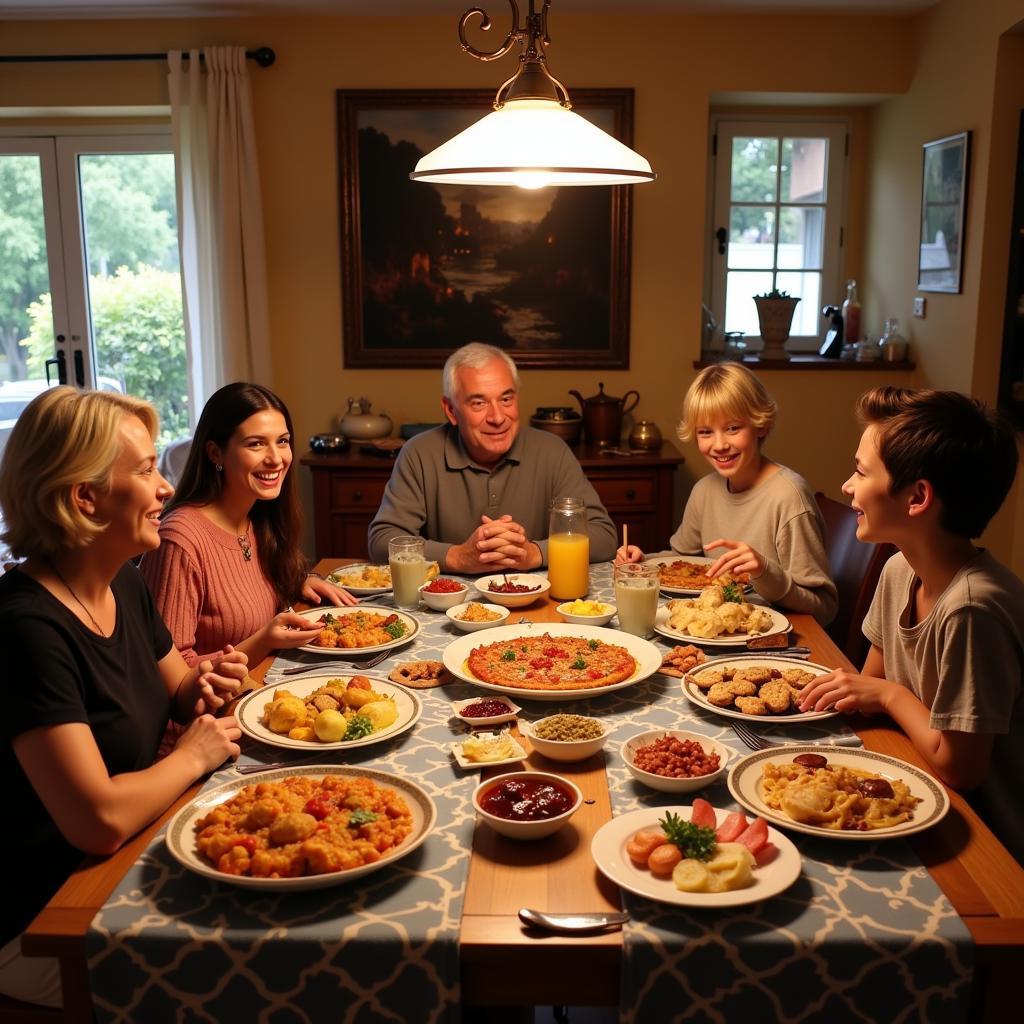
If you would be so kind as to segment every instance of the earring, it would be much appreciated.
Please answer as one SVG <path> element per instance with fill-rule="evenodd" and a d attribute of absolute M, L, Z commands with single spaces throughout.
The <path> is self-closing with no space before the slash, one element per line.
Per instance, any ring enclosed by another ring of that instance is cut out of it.
<path fill-rule="evenodd" d="M 219 464 L 215 464 L 215 470 L 219 473 L 223 471 L 223 467 L 222 464 L 217 463 Z"/>

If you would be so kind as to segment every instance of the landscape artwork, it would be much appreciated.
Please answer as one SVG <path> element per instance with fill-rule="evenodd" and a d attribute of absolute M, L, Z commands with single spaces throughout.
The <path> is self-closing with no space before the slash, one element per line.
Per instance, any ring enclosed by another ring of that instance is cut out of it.
<path fill-rule="evenodd" d="M 630 186 L 556 187 L 531 191 L 518 188 L 428 184 L 408 178 L 420 157 L 489 112 L 492 95 L 481 90 L 338 90 L 344 356 L 348 367 L 440 367 L 453 349 L 472 341 L 487 342 L 509 351 L 520 367 L 628 368 L 630 215 Z M 572 95 L 575 110 L 627 144 L 631 141 L 632 90 L 576 90 Z"/>

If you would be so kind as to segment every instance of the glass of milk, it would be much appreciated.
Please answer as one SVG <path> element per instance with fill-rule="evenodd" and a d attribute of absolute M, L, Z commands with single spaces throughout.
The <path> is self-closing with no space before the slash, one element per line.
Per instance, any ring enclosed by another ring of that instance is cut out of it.
<path fill-rule="evenodd" d="M 641 562 L 614 566 L 614 591 L 620 630 L 637 636 L 648 637 L 653 634 L 658 605 L 659 583 L 658 564 Z"/>
<path fill-rule="evenodd" d="M 399 608 L 414 609 L 418 607 L 420 598 L 419 588 L 426 580 L 428 566 L 424 556 L 424 541 L 423 537 L 404 536 L 392 538 L 389 542 L 389 565 L 391 572 L 394 601 Z"/>

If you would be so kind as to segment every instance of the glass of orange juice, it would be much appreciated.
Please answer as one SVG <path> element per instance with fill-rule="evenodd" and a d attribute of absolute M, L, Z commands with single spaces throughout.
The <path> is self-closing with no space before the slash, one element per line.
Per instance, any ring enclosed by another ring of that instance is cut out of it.
<path fill-rule="evenodd" d="M 561 600 L 569 600 L 584 597 L 589 591 L 589 539 L 585 507 L 582 499 L 571 497 L 557 497 L 552 504 L 550 512 L 548 543 L 548 575 L 551 585 L 550 596 Z"/>

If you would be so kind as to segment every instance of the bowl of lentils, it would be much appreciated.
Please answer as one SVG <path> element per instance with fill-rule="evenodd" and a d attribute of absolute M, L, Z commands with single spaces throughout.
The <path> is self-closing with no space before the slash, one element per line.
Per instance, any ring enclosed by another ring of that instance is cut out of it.
<path fill-rule="evenodd" d="M 555 714 L 530 723 L 521 722 L 520 729 L 529 738 L 534 750 L 553 761 L 572 762 L 584 760 L 599 752 L 608 738 L 609 731 L 599 719 L 571 714 Z"/>
<path fill-rule="evenodd" d="M 655 790 L 675 793 L 696 791 L 718 780 L 724 774 L 729 755 L 727 748 L 711 738 L 692 732 L 659 729 L 643 732 L 625 741 L 621 748 L 622 757 L 631 774 L 642 783 Z"/>

